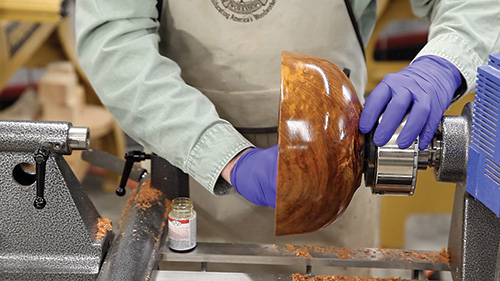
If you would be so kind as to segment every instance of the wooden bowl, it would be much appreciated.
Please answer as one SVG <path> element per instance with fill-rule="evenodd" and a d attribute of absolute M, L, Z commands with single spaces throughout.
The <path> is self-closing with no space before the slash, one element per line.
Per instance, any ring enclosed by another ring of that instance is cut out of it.
<path fill-rule="evenodd" d="M 306 233 L 317 230 L 330 224 L 344 212 L 361 181 L 363 152 L 363 135 L 359 132 L 358 123 L 362 108 L 354 89 L 348 78 L 337 66 L 326 60 L 316 57 L 290 52 L 283 52 L 282 57 L 280 115 L 279 114 L 278 143 L 279 148 L 278 161 L 277 197 L 275 215 L 275 235 L 282 235 Z"/>

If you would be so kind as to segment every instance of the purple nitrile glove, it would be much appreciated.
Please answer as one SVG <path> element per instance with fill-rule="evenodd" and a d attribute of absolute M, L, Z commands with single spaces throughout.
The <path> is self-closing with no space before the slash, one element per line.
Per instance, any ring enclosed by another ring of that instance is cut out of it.
<path fill-rule="evenodd" d="M 239 158 L 231 171 L 230 180 L 232 185 L 240 195 L 249 201 L 258 205 L 269 206 L 274 208 L 276 203 L 277 176 L 278 156 L 278 146 L 276 145 L 266 149 L 255 148 L 245 151 Z"/>
<path fill-rule="evenodd" d="M 408 148 L 420 134 L 420 149 L 425 149 L 432 140 L 443 115 L 450 104 L 455 92 L 462 82 L 461 74 L 457 67 L 447 60 L 438 56 L 428 55 L 417 58 L 413 63 L 397 73 L 388 74 L 375 88 L 368 97 L 361 115 L 359 123 L 360 132 L 367 134 L 371 131 L 383 112 L 381 120 L 374 133 L 373 141 L 378 146 L 384 146 L 390 139 L 410 108 L 408 119 L 399 136 L 397 141 L 399 148 Z"/>

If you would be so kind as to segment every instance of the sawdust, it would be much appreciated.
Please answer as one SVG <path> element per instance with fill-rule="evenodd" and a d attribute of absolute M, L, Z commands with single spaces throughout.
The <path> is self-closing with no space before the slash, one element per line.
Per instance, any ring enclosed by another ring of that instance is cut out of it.
<path fill-rule="evenodd" d="M 101 241 L 106 235 L 108 231 L 112 231 L 112 223 L 110 219 L 104 218 L 98 218 L 97 225 L 97 232 L 95 237 L 97 241 Z"/>
<path fill-rule="evenodd" d="M 418 253 L 414 251 L 406 250 L 405 249 L 405 254 L 412 256 L 414 259 L 414 261 L 421 261 L 435 263 L 444 263 L 449 264 L 450 262 L 450 258 L 449 254 L 446 249 L 446 247 L 443 247 L 440 251 L 427 253 Z"/>
<path fill-rule="evenodd" d="M 325 254 L 335 254 L 338 258 L 343 259 L 350 259 L 355 258 L 356 254 L 356 250 L 349 248 L 341 248 L 334 246 L 308 246 L 308 248 L 314 252 Z"/>
<path fill-rule="evenodd" d="M 297 273 L 292 275 L 292 280 L 295 281 L 400 281 L 403 279 L 399 278 L 390 277 L 388 278 L 377 278 L 363 277 L 345 276 L 341 276 L 337 275 L 329 276 L 321 275 L 312 277 L 306 276 L 308 275 L 300 274 Z"/>
<path fill-rule="evenodd" d="M 273 245 L 273 249 L 281 251 L 285 253 L 290 253 L 294 254 L 298 257 L 303 257 L 308 258 L 331 254 L 335 255 L 340 259 L 368 259 L 389 260 L 396 261 L 394 260 L 406 261 L 411 263 L 418 262 L 442 263 L 449 264 L 449 255 L 444 246 L 440 251 L 434 252 L 420 252 L 408 250 L 390 249 L 385 248 L 363 249 L 340 248 L 333 246 L 305 246 L 299 247 L 289 244 L 284 245 Z"/>
<path fill-rule="evenodd" d="M 302 247 L 298 248 L 296 248 L 292 245 L 290 244 L 286 244 L 285 247 L 289 250 L 296 254 L 297 257 L 303 257 L 310 258 L 312 257 L 308 250 L 307 246 Z"/>
<path fill-rule="evenodd" d="M 137 191 L 137 189 L 133 189 L 130 195 L 126 205 L 122 213 L 122 216 L 120 220 L 119 225 L 120 226 L 122 225 L 123 219 L 127 214 L 134 200 L 135 195 Z"/>
<path fill-rule="evenodd" d="M 333 254 L 337 255 L 338 258 L 343 259 L 350 259 L 355 258 L 357 252 L 353 249 L 347 248 L 341 248 L 333 246 L 310 246 L 296 247 L 290 244 L 284 245 L 284 249 L 295 254 L 298 257 L 303 257 L 310 258 L 312 257 L 311 253 Z M 283 249 L 283 246 L 273 245 L 273 249 L 279 249 L 279 248 Z"/>
<path fill-rule="evenodd" d="M 381 260 L 396 260 L 407 261 L 411 263 L 418 262 L 442 263 L 449 264 L 449 256 L 445 246 L 440 251 L 430 252 L 420 252 L 409 250 L 386 249 L 382 248 L 377 248 L 374 253 L 380 253 L 382 256 L 374 255 Z"/>
<path fill-rule="evenodd" d="M 124 218 L 127 214 L 132 205 L 138 209 L 145 210 L 153 206 L 152 202 L 159 199 L 163 193 L 159 190 L 158 190 L 151 186 L 151 179 L 145 182 L 138 188 L 133 189 L 130 195 L 126 205 L 122 213 L 122 217 L 119 223 L 121 227 Z M 164 215 L 164 219 L 166 220 L 170 211 L 171 207 L 171 202 L 167 197 L 164 201 L 165 210 Z M 163 229 L 164 225 L 161 226 Z"/>
<path fill-rule="evenodd" d="M 156 200 L 161 196 L 162 192 L 155 188 L 151 186 L 151 179 L 150 179 L 145 182 L 141 186 L 139 191 L 135 197 L 136 204 L 135 207 L 139 209 L 145 210 L 151 207 L 152 206 L 152 202 Z"/>
<path fill-rule="evenodd" d="M 335 254 L 341 259 L 351 259 L 355 257 L 356 256 L 356 252 L 354 249 L 346 248 L 340 248 L 332 246 L 332 251 L 335 251 Z"/>

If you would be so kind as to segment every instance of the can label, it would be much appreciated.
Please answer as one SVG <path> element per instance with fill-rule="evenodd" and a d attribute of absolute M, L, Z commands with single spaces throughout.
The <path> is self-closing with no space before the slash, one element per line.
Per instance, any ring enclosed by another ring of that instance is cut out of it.
<path fill-rule="evenodd" d="M 192 218 L 180 220 L 169 217 L 168 220 L 168 230 L 169 246 L 172 250 L 183 251 L 193 249 L 196 245 L 196 216 Z"/>

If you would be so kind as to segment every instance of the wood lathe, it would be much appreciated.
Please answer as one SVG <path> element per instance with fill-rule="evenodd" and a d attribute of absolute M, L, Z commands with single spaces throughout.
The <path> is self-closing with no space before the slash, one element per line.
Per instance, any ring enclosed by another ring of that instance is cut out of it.
<path fill-rule="evenodd" d="M 361 137 L 362 145 L 346 145 L 342 149 L 350 149 L 355 160 L 361 161 L 362 169 L 353 169 L 356 163 L 339 167 L 334 160 L 329 168 L 352 175 L 343 183 L 350 183 L 350 193 L 355 191 L 362 173 L 374 193 L 413 193 L 417 169 L 433 166 L 438 181 L 449 181 L 457 183 L 448 251 L 435 252 L 372 248 L 362 249 L 344 249 L 306 245 L 274 245 L 218 243 L 199 243 L 195 249 L 186 253 L 172 252 L 165 244 L 167 228 L 168 200 L 180 196 L 189 196 L 187 176 L 160 157 L 151 154 L 152 168 L 150 173 L 131 172 L 141 182 L 132 195 L 113 239 L 109 228 L 99 231 L 103 222 L 62 156 L 76 149 L 88 149 L 88 129 L 61 122 L 0 121 L 0 274 L 1 280 L 246 280 L 292 280 L 292 275 L 252 274 L 232 272 L 206 272 L 208 263 L 278 265 L 300 265 L 307 276 L 313 274 L 316 266 L 387 268 L 404 269 L 412 272 L 413 279 L 419 279 L 418 270 L 452 271 L 453 281 L 500 281 L 500 235 L 500 167 L 496 147 L 500 138 L 496 136 L 497 122 L 490 121 L 500 113 L 500 54 L 492 54 L 489 66 L 479 68 L 476 103 L 466 106 L 460 116 L 445 116 L 431 146 L 421 152 L 414 147 L 403 151 L 396 148 L 392 140 L 384 147 L 375 147 L 369 143 L 370 136 Z M 344 79 L 345 75 L 321 59 L 285 52 L 286 58 L 313 65 L 318 59 L 315 70 Z M 198 263 L 202 271 L 178 271 L 158 270 L 159 261 Z M 300 231 L 323 227 L 341 213 L 342 208 L 335 207 L 331 210 L 321 210 L 330 215 L 323 222 L 309 229 L 299 226 Z M 290 179 L 288 188 L 300 190 L 304 184 L 317 181 L 317 176 L 309 170 L 311 181 L 301 175 L 301 185 L 293 186 L 293 175 L 279 174 Z M 157 190 L 159 195 L 144 203 L 143 193 L 152 188 Z M 323 187 L 319 194 L 328 193 L 339 187 L 334 183 Z M 313 133 L 297 130 L 301 142 Z M 350 95 L 342 88 L 337 93 L 349 101 Z M 315 212 L 306 213 L 302 210 L 298 215 L 315 216 Z M 293 223 L 285 229 L 293 234 Z M 300 144 L 286 142 L 291 148 Z M 335 82 L 330 89 L 343 85 Z M 351 196 L 343 196 L 343 200 L 349 201 Z"/>

